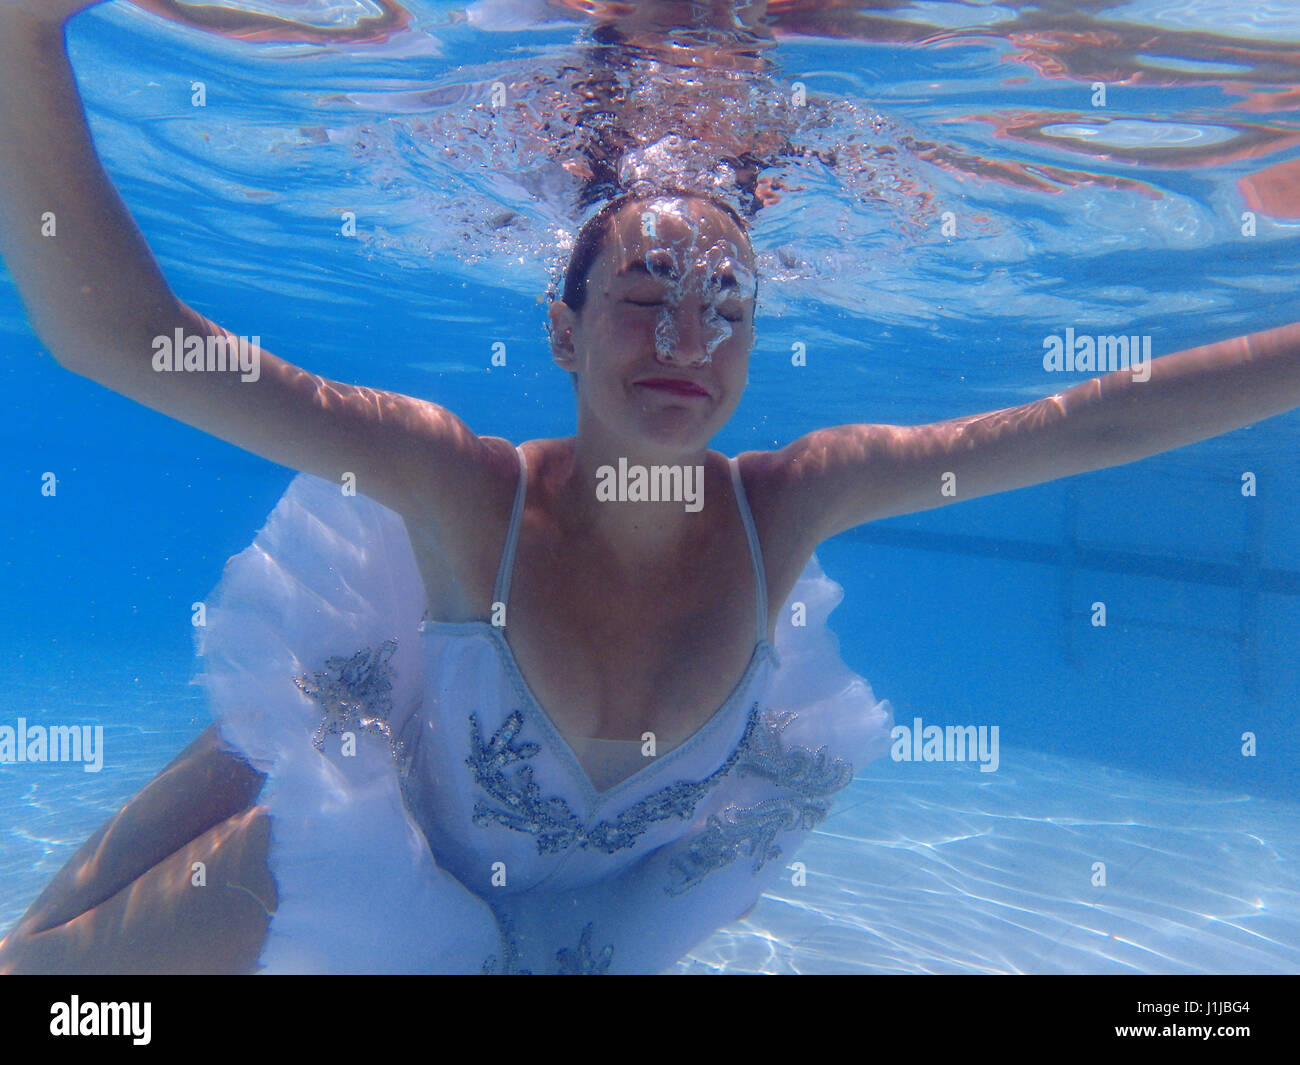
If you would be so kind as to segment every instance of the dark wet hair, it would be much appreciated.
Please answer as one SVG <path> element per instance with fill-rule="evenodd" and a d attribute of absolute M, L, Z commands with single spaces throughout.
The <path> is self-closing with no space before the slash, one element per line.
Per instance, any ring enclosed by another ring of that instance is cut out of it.
<path fill-rule="evenodd" d="M 720 198 L 704 193 L 674 188 L 658 188 L 650 191 L 627 192 L 609 201 L 582 226 L 575 241 L 563 279 L 561 300 L 575 312 L 581 311 L 587 296 L 587 279 L 607 236 L 614 217 L 629 204 L 667 197 L 702 200 L 727 214 L 736 224 L 740 231 L 748 237 L 748 224 L 738 211 Z"/>

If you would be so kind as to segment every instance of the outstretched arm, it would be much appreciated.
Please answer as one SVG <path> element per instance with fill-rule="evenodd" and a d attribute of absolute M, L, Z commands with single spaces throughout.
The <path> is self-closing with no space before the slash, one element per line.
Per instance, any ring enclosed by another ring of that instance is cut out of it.
<path fill-rule="evenodd" d="M 412 495 L 432 491 L 457 496 L 473 488 L 484 467 L 481 443 L 450 411 L 406 396 L 329 381 L 259 350 L 256 376 L 226 371 L 173 372 L 154 369 L 159 339 L 182 337 L 187 344 L 230 336 L 175 297 L 95 152 L 64 45 L 64 22 L 97 0 L 0 0 L 0 251 L 17 285 L 33 327 L 54 358 L 67 368 L 165 414 L 278 463 L 336 481 L 347 471 L 356 475 L 358 490 L 403 513 Z"/>
<path fill-rule="evenodd" d="M 788 471 L 785 502 L 800 507 L 811 546 L 852 527 L 881 518 L 906 514 L 1134 461 L 1236 429 L 1300 406 L 1300 327 L 1300 323 L 1191 349 L 1149 361 L 1150 379 L 1138 381 L 1130 370 L 1116 371 L 1021 406 L 921 426 L 849 425 L 814 431 L 771 457 Z"/>

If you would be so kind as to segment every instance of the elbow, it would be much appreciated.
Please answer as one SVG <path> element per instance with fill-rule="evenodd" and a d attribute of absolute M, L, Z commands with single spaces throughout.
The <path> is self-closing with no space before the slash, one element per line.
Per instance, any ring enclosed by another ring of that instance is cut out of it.
<path fill-rule="evenodd" d="M 185 330 L 190 323 L 183 307 L 177 303 L 175 307 L 140 316 L 134 321 L 124 323 L 66 322 L 46 326 L 33 322 L 34 330 L 51 357 L 62 367 L 76 374 L 102 383 L 116 369 L 135 368 L 150 361 L 157 350 L 159 339 L 172 337 L 177 329 Z"/>

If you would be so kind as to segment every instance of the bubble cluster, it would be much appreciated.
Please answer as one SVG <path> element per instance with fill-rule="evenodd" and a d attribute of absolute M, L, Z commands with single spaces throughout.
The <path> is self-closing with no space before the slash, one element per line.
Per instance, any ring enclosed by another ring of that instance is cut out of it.
<path fill-rule="evenodd" d="M 702 306 L 702 353 L 688 360 L 691 365 L 709 364 L 717 348 L 734 334 L 733 324 L 721 313 L 720 306 L 735 294 L 722 283 L 723 271 L 729 271 L 735 278 L 742 292 L 754 293 L 757 276 L 744 264 L 741 250 L 735 242 L 723 239 L 710 243 L 683 198 L 664 196 L 648 201 L 640 215 L 640 230 L 647 239 L 644 261 L 647 272 L 664 283 L 664 301 L 657 314 L 654 336 L 657 355 L 661 360 L 682 362 L 685 355 L 677 322 L 682 303 L 689 297 L 697 298 Z M 685 231 L 686 237 L 672 240 L 660 237 L 661 223 L 669 218 Z"/>

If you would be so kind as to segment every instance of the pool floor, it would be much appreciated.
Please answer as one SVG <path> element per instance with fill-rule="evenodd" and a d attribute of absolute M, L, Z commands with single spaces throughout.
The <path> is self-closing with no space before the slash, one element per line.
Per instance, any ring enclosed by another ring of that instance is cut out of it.
<path fill-rule="evenodd" d="M 1000 770 L 984 775 L 971 765 L 877 763 L 865 770 L 797 856 L 806 867 L 806 883 L 766 895 L 747 919 L 719 932 L 675 967 L 677 973 L 904 973 L 1181 974 L 1292 973 L 1300 971 L 1300 806 L 1190 788 L 1086 763 L 1003 746 Z M 1104 863 L 1105 885 L 1093 885 L 1097 862 Z"/>
<path fill-rule="evenodd" d="M 796 857 L 806 868 L 806 883 L 767 894 L 746 920 L 720 931 L 672 969 L 676 972 L 801 973 L 1300 973 L 1300 806 L 1190 787 L 1080 761 L 1003 746 L 999 771 L 985 774 L 972 764 L 877 762 L 865 768 Z M 74 849 L 208 723 L 200 690 L 177 691 L 175 672 L 141 676 L 115 661 L 88 671 L 83 656 L 78 678 L 49 660 L 10 689 L 0 719 L 41 718 L 50 704 L 61 706 L 61 721 L 105 721 L 105 771 L 92 774 L 70 765 L 0 767 L 0 927 L 9 928 Z M 1104 863 L 1105 884 L 1096 883 L 1095 863 Z"/>

